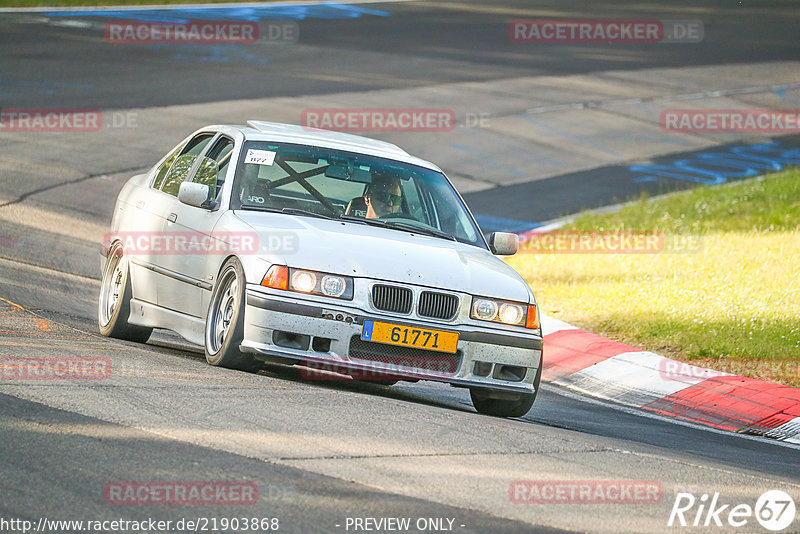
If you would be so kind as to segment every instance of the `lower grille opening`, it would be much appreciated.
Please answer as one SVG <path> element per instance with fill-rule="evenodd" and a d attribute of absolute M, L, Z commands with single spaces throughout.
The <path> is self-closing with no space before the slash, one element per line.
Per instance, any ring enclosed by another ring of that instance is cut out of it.
<path fill-rule="evenodd" d="M 273 344 L 281 347 L 304 350 L 308 350 L 310 342 L 311 336 L 283 331 L 275 330 L 272 337 Z"/>
<path fill-rule="evenodd" d="M 477 376 L 486 377 L 491 373 L 493 364 L 489 362 L 476 361 L 474 364 L 473 374 Z"/>
<path fill-rule="evenodd" d="M 352 336 L 350 344 L 350 357 L 356 359 L 377 362 L 390 366 L 399 372 L 408 371 L 423 371 L 430 374 L 453 375 L 458 372 L 461 364 L 462 354 L 460 350 L 453 354 L 365 341 L 358 336 Z"/>
<path fill-rule="evenodd" d="M 333 341 L 329 338 L 318 337 L 314 337 L 312 341 L 312 350 L 316 352 L 322 352 L 326 353 L 330 351 L 331 341 Z"/>
<path fill-rule="evenodd" d="M 523 380 L 528 369 L 524 367 L 505 365 L 496 365 L 493 378 L 503 380 L 515 382 L 519 382 Z"/>

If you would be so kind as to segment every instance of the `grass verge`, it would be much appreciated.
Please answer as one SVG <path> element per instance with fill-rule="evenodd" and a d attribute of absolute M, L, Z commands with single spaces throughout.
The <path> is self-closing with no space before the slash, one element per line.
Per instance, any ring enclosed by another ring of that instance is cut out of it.
<path fill-rule="evenodd" d="M 694 253 L 598 254 L 519 253 L 506 261 L 523 275 L 534 290 L 543 312 L 588 330 L 677 360 L 732 373 L 800 387 L 800 176 L 798 169 L 722 186 L 698 188 L 650 201 L 646 197 L 612 214 L 590 214 L 581 216 L 563 230 L 602 232 L 654 230 L 664 235 L 667 242 L 685 242 L 689 237 L 702 248 Z"/>

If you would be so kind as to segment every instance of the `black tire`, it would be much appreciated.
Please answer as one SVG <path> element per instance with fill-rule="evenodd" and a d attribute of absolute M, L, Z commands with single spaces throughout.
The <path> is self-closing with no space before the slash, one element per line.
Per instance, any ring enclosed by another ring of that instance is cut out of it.
<path fill-rule="evenodd" d="M 207 362 L 212 365 L 251 372 L 261 369 L 261 363 L 252 356 L 241 352 L 239 346 L 243 339 L 245 298 L 245 278 L 242 266 L 238 259 L 230 258 L 223 266 L 213 289 L 205 326 L 205 354 Z"/>
<path fill-rule="evenodd" d="M 541 359 L 536 373 L 533 385 L 536 391 L 531 394 L 518 394 L 517 399 L 501 398 L 493 398 L 490 390 L 479 388 L 470 388 L 470 395 L 474 408 L 480 413 L 486 415 L 500 417 L 521 417 L 528 413 L 532 407 L 538 394 L 541 379 L 542 367 L 542 361 Z"/>
<path fill-rule="evenodd" d="M 484 390 L 477 388 L 471 388 L 470 393 L 473 405 L 478 412 L 485 415 L 500 417 L 521 417 L 528 413 L 532 406 L 536 396 L 535 394 L 518 394 L 518 399 L 515 400 L 503 398 L 493 398 Z"/>
<path fill-rule="evenodd" d="M 129 281 L 129 266 L 120 243 L 115 243 L 110 250 L 102 273 L 101 286 L 98 302 L 98 326 L 101 334 L 110 337 L 144 343 L 149 339 L 153 329 L 129 324 L 130 306 L 132 295 L 131 285 Z"/>

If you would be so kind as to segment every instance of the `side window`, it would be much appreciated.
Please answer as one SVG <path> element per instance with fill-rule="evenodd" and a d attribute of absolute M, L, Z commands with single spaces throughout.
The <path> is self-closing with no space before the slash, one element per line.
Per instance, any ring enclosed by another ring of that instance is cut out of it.
<path fill-rule="evenodd" d="M 162 165 L 158 170 L 157 174 L 152 187 L 155 189 L 160 190 L 163 184 L 165 178 L 169 170 L 175 161 L 181 151 L 182 147 L 180 147 L 174 151 Z"/>
<path fill-rule="evenodd" d="M 202 133 L 189 141 L 180 155 L 199 155 L 215 135 L 212 133 Z"/>
<path fill-rule="evenodd" d="M 188 143 L 169 167 L 166 173 L 161 190 L 173 196 L 177 196 L 181 183 L 186 179 L 198 155 L 203 151 L 215 134 L 205 133 L 197 136 Z"/>
<path fill-rule="evenodd" d="M 209 186 L 210 190 L 210 196 L 209 200 L 216 200 L 224 183 L 225 177 L 230 161 L 234 143 L 231 139 L 223 137 L 219 139 L 207 154 L 207 158 L 201 163 L 199 168 L 193 179 L 194 182 L 201 183 Z"/>

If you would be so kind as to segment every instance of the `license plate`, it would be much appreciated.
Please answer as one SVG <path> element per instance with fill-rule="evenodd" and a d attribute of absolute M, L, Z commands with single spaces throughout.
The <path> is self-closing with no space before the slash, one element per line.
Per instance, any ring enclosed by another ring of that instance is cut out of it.
<path fill-rule="evenodd" d="M 366 320 L 362 330 L 361 339 L 367 341 L 418 348 L 442 352 L 455 353 L 457 349 L 458 333 L 442 331 L 438 330 Z"/>

